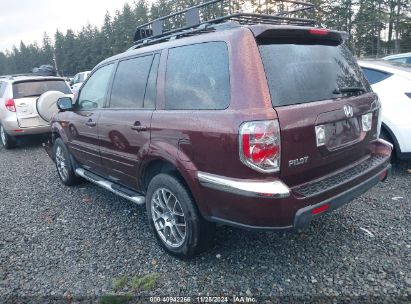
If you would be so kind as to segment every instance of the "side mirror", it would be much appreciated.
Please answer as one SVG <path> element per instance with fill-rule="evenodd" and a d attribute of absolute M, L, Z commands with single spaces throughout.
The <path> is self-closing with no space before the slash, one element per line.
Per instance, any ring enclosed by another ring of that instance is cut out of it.
<path fill-rule="evenodd" d="M 72 99 L 69 97 L 62 97 L 57 100 L 57 106 L 60 111 L 65 111 L 72 110 L 73 108 Z"/>

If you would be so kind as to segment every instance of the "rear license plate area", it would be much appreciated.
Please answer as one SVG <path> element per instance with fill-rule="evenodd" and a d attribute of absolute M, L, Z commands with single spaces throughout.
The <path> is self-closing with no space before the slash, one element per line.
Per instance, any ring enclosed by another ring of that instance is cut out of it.
<path fill-rule="evenodd" d="M 360 139 L 361 133 L 360 121 L 357 116 L 352 118 L 338 121 L 326 124 L 325 130 L 326 134 L 326 147 L 330 150 L 336 149 L 340 147 L 348 145 L 356 142 Z"/>

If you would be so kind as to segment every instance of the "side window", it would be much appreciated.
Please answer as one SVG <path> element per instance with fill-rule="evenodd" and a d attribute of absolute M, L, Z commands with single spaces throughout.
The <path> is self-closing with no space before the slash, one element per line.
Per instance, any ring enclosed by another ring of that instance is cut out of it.
<path fill-rule="evenodd" d="M 144 100 L 144 108 L 154 109 L 155 108 L 155 104 L 157 93 L 157 78 L 158 70 L 160 55 L 156 54 L 154 58 L 150 72 L 149 78 L 148 80 L 146 92 Z"/>
<path fill-rule="evenodd" d="M 165 109 L 224 109 L 228 107 L 230 100 L 229 65 L 228 64 L 228 50 L 225 42 L 209 42 L 173 48 L 169 50 L 167 66 L 165 94 L 166 98 L 165 103 Z"/>
<path fill-rule="evenodd" d="M 7 83 L 5 82 L 0 81 L 0 98 L 3 97 L 5 91 L 7 86 Z"/>
<path fill-rule="evenodd" d="M 406 63 L 409 64 L 411 64 L 411 57 L 407 57 L 406 59 Z"/>
<path fill-rule="evenodd" d="M 73 79 L 73 84 L 75 84 L 79 82 L 79 74 L 76 74 L 74 78 Z"/>
<path fill-rule="evenodd" d="M 111 95 L 110 108 L 143 108 L 144 98 L 149 74 L 153 59 L 153 55 L 124 60 L 119 63 L 114 80 Z"/>
<path fill-rule="evenodd" d="M 394 59 L 391 59 L 391 61 L 401 63 L 406 63 L 406 58 L 398 58 Z"/>
<path fill-rule="evenodd" d="M 380 71 L 375 70 L 366 68 L 362 68 L 363 71 L 367 79 L 371 85 L 375 84 L 384 80 L 391 76 L 391 74 Z"/>
<path fill-rule="evenodd" d="M 99 108 L 102 108 L 104 105 L 107 89 L 110 79 L 113 68 L 113 64 L 109 64 L 99 69 L 91 76 L 82 89 L 79 96 L 78 101 L 78 108 L 81 110 L 87 110 Z"/>

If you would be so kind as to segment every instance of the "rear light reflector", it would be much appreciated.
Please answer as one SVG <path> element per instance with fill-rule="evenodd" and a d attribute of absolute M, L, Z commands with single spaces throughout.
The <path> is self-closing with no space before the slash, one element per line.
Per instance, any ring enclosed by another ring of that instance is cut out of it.
<path fill-rule="evenodd" d="M 329 31 L 327 29 L 317 28 L 311 28 L 310 30 L 309 28 L 309 33 L 312 35 L 325 36 L 329 34 Z"/>
<path fill-rule="evenodd" d="M 5 103 L 5 105 L 6 109 L 10 111 L 11 112 L 16 112 L 15 104 L 13 99 L 8 99 Z"/>
<path fill-rule="evenodd" d="M 324 212 L 327 210 L 328 210 L 329 206 L 329 204 L 325 204 L 321 206 L 316 208 L 311 211 L 312 215 L 316 215 Z"/>
<path fill-rule="evenodd" d="M 319 147 L 325 145 L 326 141 L 325 125 L 320 125 L 315 127 L 316 139 L 317 147 Z"/>
<path fill-rule="evenodd" d="M 271 120 L 267 121 L 255 121 L 243 123 L 240 127 L 240 136 L 239 140 L 240 144 L 240 160 L 246 165 L 260 172 L 267 173 L 277 172 L 280 171 L 280 155 L 281 151 L 280 138 L 280 129 L 278 120 Z"/>
<path fill-rule="evenodd" d="M 380 181 L 384 181 L 387 177 L 388 175 L 388 171 L 383 171 L 385 172 L 380 173 L 379 177 Z"/>
<path fill-rule="evenodd" d="M 25 132 L 23 130 L 19 129 L 15 130 L 12 130 L 17 133 L 20 133 Z"/>
<path fill-rule="evenodd" d="M 367 132 L 371 130 L 372 128 L 372 112 L 362 115 L 362 128 L 364 132 Z"/>

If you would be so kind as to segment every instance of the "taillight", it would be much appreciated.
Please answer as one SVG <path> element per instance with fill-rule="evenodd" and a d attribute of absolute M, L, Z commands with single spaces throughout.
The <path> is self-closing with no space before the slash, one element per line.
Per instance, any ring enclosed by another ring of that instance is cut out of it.
<path fill-rule="evenodd" d="M 310 30 L 309 28 L 309 33 L 312 35 L 325 36 L 329 34 L 329 31 L 327 29 L 319 28 L 311 28 Z"/>
<path fill-rule="evenodd" d="M 5 105 L 6 109 L 12 112 L 16 112 L 15 104 L 13 99 L 8 99 L 5 103 Z"/>
<path fill-rule="evenodd" d="M 260 172 L 267 173 L 277 172 L 280 171 L 280 157 L 281 153 L 280 134 L 280 130 L 278 120 L 272 120 L 268 121 L 255 121 L 243 123 L 240 127 L 240 139 L 239 137 L 240 145 L 240 160 L 246 165 Z"/>

